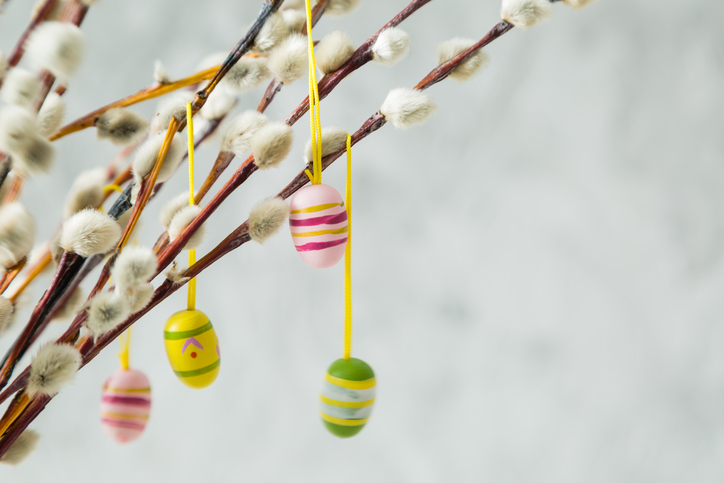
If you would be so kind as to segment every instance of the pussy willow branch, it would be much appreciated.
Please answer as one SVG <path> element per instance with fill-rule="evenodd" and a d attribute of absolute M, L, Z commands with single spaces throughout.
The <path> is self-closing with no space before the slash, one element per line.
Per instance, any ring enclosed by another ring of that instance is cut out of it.
<path fill-rule="evenodd" d="M 193 113 L 198 112 L 205 103 L 211 93 L 226 74 L 236 63 L 242 56 L 246 54 L 253 45 L 256 37 L 268 18 L 279 9 L 284 0 L 265 0 L 261 10 L 256 20 L 244 37 L 234 47 L 210 82 L 202 90 L 197 93 L 192 105 L 192 109 Z"/>
<path fill-rule="evenodd" d="M 46 247 L 39 255 L 37 261 L 29 268 L 25 277 L 21 284 L 15 287 L 10 295 L 5 296 L 12 301 L 15 301 L 19 295 L 23 292 L 38 275 L 40 275 L 51 261 L 50 244 L 52 239 L 59 233 L 62 227 L 62 222 L 52 237 L 46 241 Z M 127 158 L 138 144 L 125 147 L 118 155 L 116 155 L 107 168 L 107 182 L 111 184 L 121 186 L 132 177 L 130 165 L 120 173 L 116 174 L 122 160 Z M 107 191 L 104 195 L 98 207 L 102 206 L 110 195 L 111 191 Z M 65 294 L 59 301 L 59 305 L 62 305 L 69 294 Z M 5 290 L 0 290 L 1 294 Z M 50 316 L 52 319 L 52 312 Z"/>
<path fill-rule="evenodd" d="M 220 151 L 209 173 L 201 186 L 195 196 L 195 204 L 199 205 L 201 201 L 235 157 L 233 153 L 224 151 Z M 282 90 L 283 84 L 274 78 L 268 86 L 257 108 L 257 112 L 264 113 L 275 97 Z M 312 14 L 312 25 L 315 26 L 322 16 L 329 0 L 320 0 L 313 9 Z M 159 237 L 153 247 L 155 252 L 158 253 L 168 245 L 169 239 L 168 231 L 164 231 Z M 302 34 L 306 34 L 307 27 L 306 20 L 301 30 Z"/>
<path fill-rule="evenodd" d="M 62 20 L 79 27 L 85 18 L 89 7 L 81 3 L 77 0 L 73 0 L 73 4 L 69 6 L 63 11 Z M 41 84 L 40 95 L 36 105 L 36 111 L 39 111 L 51 88 L 56 79 L 49 71 L 43 71 L 41 74 Z"/>
<path fill-rule="evenodd" d="M 249 178 L 257 169 L 252 155 L 240 166 L 230 179 L 206 206 L 204 206 L 199 214 L 186 229 L 174 242 L 169 244 L 159 255 L 157 274 L 167 267 L 178 255 L 193 234 L 211 215 L 223 202 L 235 190 Z M 335 72 L 324 77 L 318 85 L 320 100 L 325 98 L 344 78 L 372 60 L 372 46 L 380 33 L 384 30 L 398 25 L 431 0 L 414 0 L 377 32 L 358 48 L 348 61 Z M 291 126 L 309 110 L 308 97 L 284 121 Z"/>
<path fill-rule="evenodd" d="M 103 268 L 96 283 L 89 296 L 89 300 L 104 287 L 110 277 L 111 268 L 120 252 L 128 240 L 155 187 L 157 177 L 174 136 L 179 131 L 186 125 L 185 119 L 181 121 L 172 118 L 167 129 L 165 138 L 151 173 L 142 181 L 136 202 L 133 206 L 130 219 L 116 247 Z M 259 16 L 245 36 L 237 45 L 211 81 L 201 92 L 206 92 L 207 97 L 213 90 L 211 84 L 216 78 L 216 85 L 233 64 L 247 52 L 253 43 L 258 33 L 270 15 L 276 11 L 281 3 L 281 0 L 266 1 Z M 0 376 L 0 388 L 6 385 L 12 370 L 10 363 L 13 367 L 20 357 L 13 354 L 15 362 L 7 360 Z M 77 337 L 77 333 L 84 319 L 84 313 L 77 317 L 70 326 L 75 329 L 73 333 L 73 339 Z M 28 340 L 34 336 L 40 324 L 34 324 L 35 328 L 28 336 Z M 57 291 L 64 292 L 69 285 L 59 286 Z M 76 276 L 81 267 L 79 267 L 74 271 Z M 206 98 L 197 94 L 196 99 Z M 196 111 L 203 106 L 203 101 Z M 219 73 L 226 68 L 222 74 Z M 26 349 L 28 344 L 24 343 Z M 7 367 L 9 371 L 3 370 Z"/>
<path fill-rule="evenodd" d="M 68 135 L 94 126 L 100 116 L 107 111 L 113 108 L 120 107 L 127 107 L 148 100 L 162 96 L 179 89 L 197 84 L 202 81 L 210 79 L 218 70 L 220 66 L 213 67 L 176 81 L 164 84 L 155 84 L 136 93 L 102 107 L 66 125 L 61 128 L 48 139 L 54 141 Z"/>
<path fill-rule="evenodd" d="M 130 326 L 171 294 L 183 286 L 185 282 L 176 285 L 167 279 L 154 293 L 152 300 L 147 307 L 133 315 L 123 323 L 103 336 L 93 345 L 87 339 L 81 349 L 84 356 L 83 365 L 87 364 L 105 347 Z M 435 69 L 417 85 L 416 89 L 423 90 L 446 78 L 452 70 L 476 51 L 502 35 L 511 29 L 506 22 L 501 22 L 483 39 L 476 44 L 477 48 L 471 48 Z M 194 277 L 223 256 L 250 240 L 247 220 L 204 257 L 185 271 L 184 276 Z M 13 425 L 0 444 L 0 456 L 27 426 L 43 409 L 50 399 L 43 396 L 34 400 L 26 411 Z M 368 119 L 359 130 L 352 135 L 352 144 L 355 144 L 383 126 L 386 122 L 383 116 L 378 112 Z M 277 195 L 285 199 L 308 183 L 307 175 L 302 170 L 292 182 Z M 345 150 L 341 149 L 323 159 L 323 170 L 343 154 Z M 14 391 L 24 387 L 23 379 L 27 379 L 27 369 L 13 382 Z M 8 388 L 0 397 L 7 397 L 10 393 Z M 190 232 L 192 227 L 188 226 L 185 232 Z M 64 341 L 62 336 L 58 342 Z"/>
<path fill-rule="evenodd" d="M 204 105 L 208 97 L 223 78 L 242 56 L 246 54 L 253 45 L 256 37 L 270 16 L 277 11 L 283 0 L 265 0 L 257 18 L 245 35 L 232 50 L 214 76 L 202 90 L 197 93 L 194 100 L 191 104 L 191 115 L 195 115 Z M 186 119 L 179 121 L 172 117 L 164 142 L 154 167 L 147 179 L 142 182 L 137 201 L 134 205 L 130 220 L 114 254 L 109 260 L 104 269 L 93 293 L 100 287 L 102 288 L 110 275 L 110 269 L 120 251 L 127 241 L 135 226 L 154 188 L 157 176 L 174 135 L 186 126 Z"/>
<path fill-rule="evenodd" d="M 83 365 L 87 364 L 104 348 L 114 340 L 125 330 L 173 293 L 183 286 L 185 282 L 176 284 L 166 279 L 156 290 L 150 303 L 143 309 L 109 332 L 105 334 L 94 344 L 83 348 Z M 431 71 L 415 88 L 419 90 L 424 90 L 446 78 L 452 70 L 471 55 L 511 29 L 510 25 L 504 21 L 499 23 L 480 41 L 469 49 Z M 247 220 L 195 264 L 188 268 L 183 275 L 187 277 L 196 277 L 216 261 L 250 240 Z M 356 144 L 386 124 L 384 117 L 378 112 L 369 118 L 352 136 L 352 145 Z M 286 199 L 310 181 L 302 170 L 277 196 Z M 27 368 L 0 397 L 0 401 L 26 385 L 28 369 Z M 341 149 L 323 159 L 323 170 L 344 154 L 345 149 Z M 23 428 L 38 414 L 28 412 L 26 417 L 21 418 L 19 426 Z M 58 342 L 64 341 L 62 336 Z M 0 446 L 0 454 L 2 454 L 2 446 Z"/>
<path fill-rule="evenodd" d="M 36 308 L 28 323 L 3 361 L 0 371 L 0 388 L 5 387 L 11 376 L 15 366 L 27 349 L 50 312 L 81 269 L 83 260 L 76 255 L 68 258 L 75 262 L 59 266 L 50 288 Z M 128 240 L 155 186 L 157 177 L 174 135 L 186 125 L 185 119 L 180 122 L 172 118 L 168 127 L 165 139 L 151 173 L 142 181 L 137 200 L 133 207 L 130 220 L 115 250 L 104 267 L 94 288 L 88 298 L 90 298 L 101 290 L 110 277 L 110 269 L 123 246 Z M 193 105 L 196 106 L 194 113 L 202 107 L 209 95 L 232 66 L 249 50 L 266 21 L 281 5 L 282 0 L 266 0 L 257 19 L 244 37 L 240 40 L 206 87 L 196 95 Z M 73 338 L 77 337 L 77 331 L 85 318 L 77 317 L 71 325 L 72 329 L 76 323 Z M 66 252 L 62 260 L 66 259 Z"/>
<path fill-rule="evenodd" d="M 197 217 L 175 241 L 166 247 L 159 256 L 158 269 L 156 275 L 165 269 L 181 251 L 183 247 L 191 236 L 198 228 L 234 190 L 244 182 L 257 169 L 253 161 L 253 156 L 250 156 L 234 174 L 231 178 Z M 345 77 L 372 60 L 371 47 L 381 31 L 398 25 L 413 13 L 432 0 L 414 0 L 381 29 L 366 41 L 338 71 L 342 71 L 346 74 L 334 76 L 333 82 L 327 82 L 322 90 L 320 82 L 320 98 L 326 97 L 339 83 Z M 86 312 L 80 312 L 60 340 L 64 342 L 71 342 L 76 340 L 80 329 L 87 316 Z M 89 298 L 99 291 L 105 284 L 110 276 L 110 268 L 114 261 L 113 255 L 106 264 Z M 291 125 L 303 115 L 309 107 L 304 101 L 287 119 L 287 124 Z M 4 397 L 0 395 L 0 403 Z M 133 220 L 132 216 L 129 226 Z M 332 77 L 334 74 L 325 77 Z"/>
<path fill-rule="evenodd" d="M 76 0 L 72 0 L 74 2 L 63 11 L 63 18 L 77 26 L 80 26 L 89 8 Z M 55 80 L 55 76 L 46 70 L 43 70 L 39 75 L 41 83 L 40 95 L 35 105 L 36 113 L 40 110 Z M 4 202 L 9 203 L 18 199 L 24 183 L 22 177 L 16 177 L 11 188 L 7 194 Z M 0 153 L 0 163 L 8 163 L 8 155 L 4 153 Z M 43 8 L 47 7 L 46 3 Z M 22 56 L 22 52 L 18 55 Z"/>
<path fill-rule="evenodd" d="M 414 87 L 418 90 L 424 90 L 446 78 L 454 68 L 458 66 L 477 51 L 501 36 L 513 27 L 503 20 L 493 28 L 487 35 L 473 46 L 447 62 L 439 66 L 432 71 Z M 102 336 L 84 356 L 83 366 L 119 335 L 164 299 L 188 282 L 174 283 L 167 279 L 157 289 L 149 305 L 112 330 Z M 251 239 L 248 233 L 248 219 L 236 229 L 213 249 L 184 272 L 182 276 L 190 278 L 196 277 L 220 258 L 239 247 Z M 386 121 L 383 115 L 377 112 L 365 121 L 362 125 L 351 137 L 351 144 L 355 145 L 362 140 L 385 125 Z M 288 185 L 276 195 L 285 200 L 308 183 L 309 179 L 303 169 Z M 346 148 L 342 148 L 323 159 L 322 166 L 324 170 L 346 152 Z M 192 231 L 189 226 L 186 231 Z"/>
<path fill-rule="evenodd" d="M 15 366 L 30 345 L 30 340 L 35 332 L 73 279 L 84 263 L 85 258 L 75 253 L 65 252 L 61 258 L 55 275 L 49 287 L 33 311 L 29 320 L 24 329 L 19 335 L 2 362 L 0 382 L 3 388 L 11 376 Z"/>

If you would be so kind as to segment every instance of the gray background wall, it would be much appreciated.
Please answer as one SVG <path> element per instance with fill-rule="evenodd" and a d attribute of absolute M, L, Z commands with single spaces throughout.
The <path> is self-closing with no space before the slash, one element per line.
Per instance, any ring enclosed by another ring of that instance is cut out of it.
<path fill-rule="evenodd" d="M 285 230 L 263 247 L 249 243 L 199 278 L 198 306 L 214 321 L 224 354 L 220 377 L 210 389 L 193 393 L 175 379 L 166 362 L 161 333 L 166 318 L 186 304 L 182 291 L 135 325 L 131 364 L 149 375 L 153 386 L 153 415 L 143 438 L 122 448 L 104 439 L 97 414 L 102 381 L 117 367 L 115 347 L 104 352 L 54 401 L 32 426 L 43 434 L 37 451 L 19 468 L 0 468 L 2 482 L 89 481 L 97 473 L 107 482 L 144 481 L 557 482 L 720 482 L 724 471 L 724 258 L 724 207 L 720 184 L 723 174 L 724 5 L 718 1 L 678 2 L 605 0 L 578 12 L 557 3 L 553 20 L 529 30 L 514 30 L 487 49 L 493 61 L 487 71 L 462 86 L 449 80 L 429 90 L 441 108 L 428 124 L 401 133 L 388 126 L 354 148 L 354 239 L 355 355 L 368 361 L 378 373 L 379 395 L 372 421 L 356 439 L 341 441 L 327 434 L 318 420 L 317 395 L 326 366 L 342 354 L 343 266 L 315 272 L 300 261 Z M 86 60 L 67 93 L 68 120 L 150 84 L 154 59 L 162 59 L 174 78 L 189 74 L 205 54 L 230 48 L 257 13 L 260 1 L 103 0 L 91 9 L 83 28 L 89 39 Z M 354 130 L 378 108 L 390 88 L 413 85 L 435 65 L 435 45 L 454 36 L 480 38 L 499 18 L 499 1 L 440 0 L 429 4 L 403 24 L 413 40 L 410 56 L 392 69 L 370 64 L 345 81 L 322 105 L 322 123 Z M 53 173 L 30 181 L 21 199 L 38 218 L 41 238 L 49 236 L 61 215 L 60 200 L 80 170 L 107 163 L 116 151 L 87 131 L 58 142 L 59 159 Z M 253 203 L 278 191 L 299 170 L 308 123 L 297 123 L 294 153 L 278 171 L 256 174 L 214 215 L 202 254 L 245 219 Z M 407 4 L 403 1 L 366 0 L 351 16 L 320 21 L 317 36 L 339 28 L 360 44 Z M 0 22 L 0 48 L 8 52 L 27 20 L 30 1 L 12 0 Z M 267 113 L 282 120 L 303 98 L 307 88 L 302 81 L 284 90 Z M 140 236 L 149 244 L 160 232 L 157 201 L 150 208 Z M 218 151 L 216 141 L 197 152 L 198 172 L 204 173 Z M 343 190 L 344 169 L 341 164 L 325 172 L 325 181 Z M 184 189 L 184 176 L 178 175 L 163 200 Z M 242 97 L 241 108 L 255 108 L 260 91 Z M 17 326 L 0 340 L 3 352 L 21 328 Z M 30 303 L 39 298 L 47 278 L 33 288 Z M 137 108 L 150 116 L 155 102 Z"/>

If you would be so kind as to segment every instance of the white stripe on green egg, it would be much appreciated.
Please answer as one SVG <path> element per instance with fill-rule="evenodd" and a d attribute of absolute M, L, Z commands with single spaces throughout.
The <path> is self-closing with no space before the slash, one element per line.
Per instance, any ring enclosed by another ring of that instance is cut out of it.
<path fill-rule="evenodd" d="M 320 410 L 321 416 L 326 428 L 334 435 L 343 438 L 354 436 L 365 426 L 371 414 L 376 394 L 376 381 L 374 372 L 370 366 L 360 359 L 350 358 L 349 360 L 339 359 L 330 366 L 326 375 L 321 395 Z"/>

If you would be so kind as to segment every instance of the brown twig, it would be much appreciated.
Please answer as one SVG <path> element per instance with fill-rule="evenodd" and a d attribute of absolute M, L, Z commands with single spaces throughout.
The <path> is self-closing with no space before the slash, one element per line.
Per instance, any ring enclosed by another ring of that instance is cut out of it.
<path fill-rule="evenodd" d="M 257 18 L 245 35 L 236 45 L 232 50 L 216 73 L 206 86 L 206 87 L 197 93 L 192 105 L 192 110 L 194 114 L 203 107 L 208 97 L 230 69 L 236 64 L 241 57 L 247 53 L 252 46 L 259 32 L 270 16 L 278 10 L 283 0 L 265 0 L 261 10 Z"/>
<path fill-rule="evenodd" d="M 94 126 L 99 117 L 104 113 L 113 108 L 130 106 L 151 99 L 162 96 L 179 89 L 197 84 L 202 81 L 210 79 L 218 70 L 220 66 L 215 66 L 179 80 L 165 84 L 155 84 L 125 98 L 102 107 L 64 126 L 51 136 L 49 140 L 54 141 L 72 133 Z"/>
<path fill-rule="evenodd" d="M 130 220 L 123 233 L 116 249 L 110 257 L 102 270 L 98 280 L 89 295 L 89 299 L 99 292 L 109 280 L 111 268 L 124 245 L 128 240 L 147 202 L 154 190 L 157 177 L 171 142 L 175 134 L 186 126 L 186 119 L 178 120 L 172 117 L 166 135 L 153 169 L 141 185 L 137 199 L 132 211 Z M 192 106 L 192 116 L 200 110 L 208 96 L 228 71 L 251 47 L 257 35 L 270 15 L 274 13 L 281 4 L 282 0 L 265 0 L 259 16 L 246 34 L 237 44 L 211 80 L 204 89 L 197 94 Z M 62 340 L 75 340 L 86 317 L 85 313 L 81 313 L 74 319 Z"/>

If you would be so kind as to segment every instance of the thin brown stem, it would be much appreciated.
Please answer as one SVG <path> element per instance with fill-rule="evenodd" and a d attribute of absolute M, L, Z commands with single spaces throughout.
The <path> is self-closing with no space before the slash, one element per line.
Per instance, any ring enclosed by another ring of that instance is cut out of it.
<path fill-rule="evenodd" d="M 269 17 L 277 11 L 283 0 L 265 0 L 259 15 L 246 34 L 235 46 L 205 88 L 198 92 L 195 99 L 192 104 L 192 109 L 194 113 L 201 109 L 205 103 L 208 97 L 230 69 L 236 64 L 241 57 L 247 53 L 252 46 L 259 32 Z"/>
<path fill-rule="evenodd" d="M 159 97 L 182 88 L 194 85 L 211 78 L 218 70 L 220 66 L 215 66 L 182 79 L 166 84 L 156 84 L 140 91 L 125 98 L 102 107 L 60 128 L 49 140 L 53 141 L 61 138 L 69 134 L 94 126 L 99 117 L 108 110 L 118 107 L 126 107 L 151 99 Z"/>

